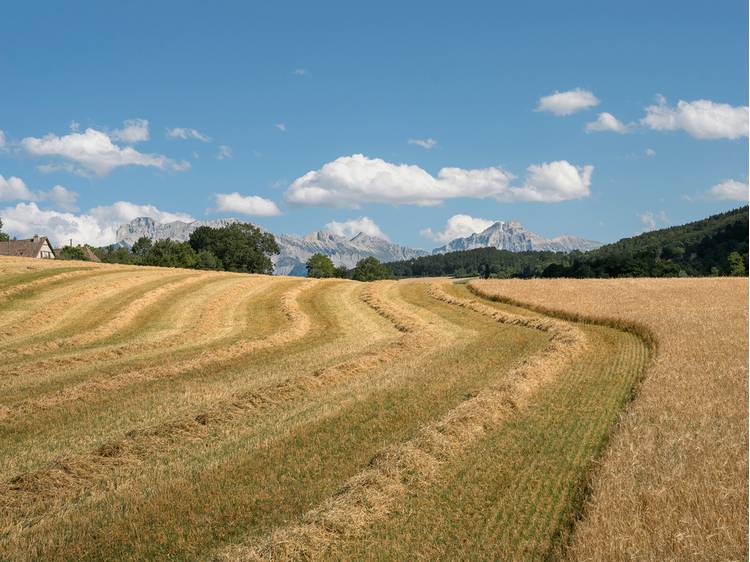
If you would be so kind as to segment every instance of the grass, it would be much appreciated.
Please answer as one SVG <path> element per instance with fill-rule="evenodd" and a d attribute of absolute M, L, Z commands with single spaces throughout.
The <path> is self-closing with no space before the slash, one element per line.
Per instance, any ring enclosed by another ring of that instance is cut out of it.
<path fill-rule="evenodd" d="M 649 350 L 641 335 L 617 328 L 555 317 L 472 295 L 471 285 L 429 280 L 363 283 L 91 264 L 77 271 L 73 262 L 44 262 L 0 258 L 0 309 L 9 311 L 0 320 L 12 338 L 0 367 L 0 554 L 1 560 L 405 559 L 546 559 L 566 554 L 587 521 L 574 525 L 589 500 L 589 479 L 607 443 L 647 359 Z M 57 316 L 46 314 L 52 300 Z"/>
<path fill-rule="evenodd" d="M 508 301 L 521 302 L 543 312 L 648 330 L 658 350 L 635 400 L 625 412 L 591 483 L 591 495 L 565 555 L 574 560 L 743 560 L 748 558 L 748 459 L 747 452 L 748 430 L 747 402 L 748 386 L 748 279 L 710 278 L 702 279 L 659 279 L 516 281 L 474 281 L 471 286 L 483 295 Z"/>

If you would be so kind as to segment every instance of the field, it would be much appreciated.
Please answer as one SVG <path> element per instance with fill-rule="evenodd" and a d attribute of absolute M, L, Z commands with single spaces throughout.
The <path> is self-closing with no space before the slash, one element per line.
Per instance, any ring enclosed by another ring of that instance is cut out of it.
<path fill-rule="evenodd" d="M 361 283 L 184 270 L 5 258 L 0 266 L 0 560 L 505 559 L 740 559 L 746 554 L 747 457 L 747 414 L 739 405 L 747 396 L 747 281 L 646 281 L 654 294 L 636 286 L 626 308 L 612 302 L 630 294 L 620 280 L 589 287 L 572 281 L 520 284 L 497 282 L 462 284 L 436 279 Z M 516 300 L 555 309 L 533 311 Z M 684 342 L 698 332 L 699 346 Z M 660 538 L 646 537 L 649 524 Z"/>

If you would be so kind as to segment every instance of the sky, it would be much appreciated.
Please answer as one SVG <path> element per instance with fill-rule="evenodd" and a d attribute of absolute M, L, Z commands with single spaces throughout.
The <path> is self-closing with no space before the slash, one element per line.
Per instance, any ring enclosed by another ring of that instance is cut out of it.
<path fill-rule="evenodd" d="M 57 244 L 67 241 L 100 245 L 114 242 L 117 225 L 142 215 L 162 221 L 238 217 L 278 233 L 304 234 L 320 229 L 351 236 L 360 231 L 427 250 L 484 228 L 495 220 L 515 220 L 547 238 L 565 233 L 603 242 L 701 218 L 748 203 L 748 6 L 746 1 L 662 2 L 318 2 L 38 2 L 28 0 L 3 6 L 3 45 L 0 50 L 0 215 L 6 232 L 19 237 L 45 233 Z"/>

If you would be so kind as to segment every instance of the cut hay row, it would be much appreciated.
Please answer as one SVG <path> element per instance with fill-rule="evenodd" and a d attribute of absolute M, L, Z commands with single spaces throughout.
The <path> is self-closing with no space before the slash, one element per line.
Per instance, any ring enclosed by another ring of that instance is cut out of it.
<path fill-rule="evenodd" d="M 108 291 L 113 294 L 124 284 L 132 282 L 131 274 L 118 270 L 97 269 L 90 271 L 83 271 L 71 277 L 50 278 L 48 283 L 38 285 L 16 293 L 11 298 L 0 302 L 0 310 L 4 311 L 0 318 L 1 340 L 0 345 L 5 354 L 9 348 L 16 349 L 19 342 L 28 336 L 39 337 L 44 330 L 58 328 L 61 320 L 67 315 L 75 314 L 80 306 L 86 304 L 87 300 L 100 291 Z M 143 272 L 137 278 L 151 277 L 155 279 L 156 275 Z"/>
<path fill-rule="evenodd" d="M 101 372 L 115 361 L 118 368 L 123 367 L 135 357 L 141 362 L 150 354 L 156 356 L 173 353 L 182 349 L 197 350 L 216 341 L 240 334 L 249 320 L 245 317 L 241 318 L 237 315 L 246 309 L 244 305 L 268 285 L 257 278 L 226 277 L 210 275 L 204 277 L 199 287 L 191 285 L 176 294 L 175 302 L 163 302 L 159 307 L 153 307 L 140 315 L 145 317 L 126 327 L 124 337 L 115 342 L 111 338 L 99 340 L 93 345 L 77 346 L 69 350 L 51 350 L 47 353 L 34 356 L 22 356 L 0 368 L 0 389 L 19 389 L 23 383 L 47 384 L 54 379 L 61 381 L 70 370 L 83 367 Z M 154 333 L 148 329 L 150 323 L 174 322 L 171 327 Z M 12 382 L 2 377 L 24 379 Z"/>
<path fill-rule="evenodd" d="M 301 311 L 296 301 L 297 296 L 314 282 L 294 282 L 292 288 L 287 290 L 280 299 L 280 305 L 288 323 L 280 330 L 268 336 L 239 342 L 222 348 L 205 350 L 193 357 L 179 361 L 122 372 L 103 378 L 90 379 L 78 384 L 63 387 L 53 394 L 27 399 L 11 404 L 0 405 L 0 421 L 6 421 L 20 415 L 25 415 L 35 411 L 49 409 L 71 401 L 83 401 L 104 393 L 108 393 L 134 384 L 175 377 L 185 372 L 230 360 L 253 352 L 286 343 L 303 337 L 310 327 L 310 320 Z"/>
<path fill-rule="evenodd" d="M 140 276 L 129 273 L 122 273 L 103 281 L 98 280 L 78 286 L 67 284 L 62 288 L 66 293 L 59 295 L 43 294 L 36 306 L 28 308 L 34 313 L 23 320 L 6 326 L 5 330 L 10 336 L 3 343 L 0 350 L 0 359 L 17 359 L 49 352 L 55 352 L 66 347 L 81 347 L 100 338 L 104 338 L 123 328 L 141 309 L 138 305 L 143 300 L 145 306 L 175 286 L 190 280 L 193 276 L 182 274 L 167 276 L 149 274 Z M 134 307 L 133 316 L 128 310 Z"/>
<path fill-rule="evenodd" d="M 564 317 L 575 317 L 604 324 L 643 326 L 656 341 L 656 355 L 632 404 L 627 408 L 591 482 L 591 494 L 564 555 L 573 560 L 739 560 L 747 558 L 748 504 L 747 329 L 747 279 L 706 279 L 538 280 L 525 282 L 503 281 L 476 281 L 471 284 L 478 293 L 500 300 L 518 303 Z"/>
<path fill-rule="evenodd" d="M 198 341 L 190 337 L 197 332 L 197 324 L 202 312 L 210 306 L 213 298 L 221 298 L 223 292 L 231 289 L 226 287 L 228 280 L 234 285 L 238 285 L 237 280 L 214 277 L 204 277 L 195 285 L 191 284 L 179 290 L 171 296 L 174 300 L 145 311 L 132 321 L 107 337 L 98 339 L 88 345 L 72 347 L 68 349 L 55 349 L 29 356 L 25 353 L 0 367 L 0 388 L 3 376 L 16 377 L 26 374 L 38 376 L 53 370 L 58 373 L 72 367 L 141 354 L 153 349 L 167 350 L 188 339 L 192 342 Z M 150 324 L 168 324 L 165 328 L 154 330 Z M 216 297 L 209 297 L 206 293 L 213 293 Z"/>
<path fill-rule="evenodd" d="M 585 338 L 579 330 L 562 322 L 506 314 L 466 299 L 451 296 L 435 282 L 429 289 L 431 296 L 444 302 L 474 310 L 497 321 L 547 332 L 550 336 L 548 345 L 513 371 L 506 382 L 485 388 L 450 411 L 438 421 L 427 425 L 407 442 L 384 449 L 371 460 L 369 467 L 349 480 L 339 492 L 318 508 L 305 514 L 300 523 L 276 529 L 258 544 L 231 545 L 218 552 L 216 558 L 222 560 L 257 560 L 320 559 L 333 542 L 360 535 L 375 522 L 385 517 L 396 502 L 405 497 L 408 490 L 434 482 L 443 463 L 459 455 L 490 430 L 525 406 L 532 392 L 538 387 L 548 381 L 585 348 Z"/>
<path fill-rule="evenodd" d="M 3 306 L 7 300 L 19 294 L 26 295 L 41 288 L 59 283 L 74 278 L 79 277 L 96 270 L 95 268 L 87 267 L 60 267 L 59 269 L 33 270 L 35 272 L 14 275 L 4 272 L 4 282 L 0 291 L 0 306 Z M 10 276 L 5 280 L 6 275 Z"/>
<path fill-rule="evenodd" d="M 377 286 L 363 289 L 360 299 L 404 333 L 397 341 L 378 350 L 364 353 L 360 357 L 264 387 L 240 393 L 214 404 L 209 410 L 180 419 L 172 420 L 153 427 L 128 431 L 123 439 L 108 442 L 93 451 L 78 455 L 68 455 L 52 462 L 45 468 L 17 476 L 0 485 L 0 509 L 21 518 L 21 512 L 34 511 L 35 503 L 53 501 L 74 493 L 89 485 L 94 481 L 107 479 L 113 471 L 138 465 L 157 451 L 169 447 L 179 446 L 179 442 L 186 440 L 193 442 L 208 437 L 213 428 L 251 414 L 259 414 L 302 399 L 331 385 L 363 374 L 397 358 L 401 354 L 425 346 L 429 335 L 426 324 L 415 316 L 383 300 Z M 285 293 L 287 314 L 295 315 L 298 307 L 289 293 Z"/>

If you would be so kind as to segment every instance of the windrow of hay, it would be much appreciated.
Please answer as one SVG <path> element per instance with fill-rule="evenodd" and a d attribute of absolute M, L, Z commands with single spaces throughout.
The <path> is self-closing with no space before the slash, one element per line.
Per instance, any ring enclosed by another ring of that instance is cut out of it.
<path fill-rule="evenodd" d="M 575 317 L 608 324 L 643 326 L 658 340 L 657 352 L 634 400 L 625 411 L 593 478 L 590 497 L 565 555 L 577 561 L 620 560 L 745 560 L 748 556 L 748 407 L 748 279 L 707 278 L 703 279 L 521 280 L 472 281 L 471 288 L 481 295 L 570 318 Z"/>
<path fill-rule="evenodd" d="M 101 269 L 90 267 L 72 267 L 68 268 L 61 268 L 52 275 L 31 281 L 15 284 L 7 288 L 0 291 L 0 304 L 12 297 L 21 293 L 30 293 L 40 288 L 43 288 L 51 284 L 56 284 L 63 281 L 80 277 L 86 277 L 93 275 L 101 274 Z"/>
<path fill-rule="evenodd" d="M 442 463 L 460 454 L 524 405 L 533 391 L 556 374 L 585 347 L 585 336 L 576 328 L 560 321 L 518 316 L 502 312 L 474 301 L 449 295 L 437 282 L 429 288 L 431 296 L 447 303 L 471 309 L 497 321 L 544 331 L 549 334 L 549 342 L 543 350 L 525 361 L 511 372 L 505 382 L 487 387 L 449 411 L 443 418 L 422 428 L 415 437 L 401 444 L 385 448 L 371 460 L 367 468 L 349 480 L 339 492 L 316 509 L 305 514 L 300 523 L 277 529 L 256 544 L 243 544 L 226 547 L 216 554 L 216 560 L 279 560 L 323 558 L 328 547 L 335 541 L 360 535 L 376 521 L 388 515 L 394 503 L 412 491 L 435 480 Z"/>
<path fill-rule="evenodd" d="M 131 284 L 136 280 L 158 279 L 157 275 L 152 272 L 129 273 L 119 269 L 109 270 L 98 269 L 66 280 L 59 279 L 54 285 L 37 286 L 28 296 L 35 295 L 36 291 L 45 290 L 40 298 L 33 299 L 32 306 L 24 306 L 22 317 L 17 314 L 21 310 L 3 314 L 1 331 L 0 356 L 11 356 L 19 350 L 24 339 L 28 337 L 38 338 L 42 332 L 57 329 L 67 316 L 74 316 L 91 301 L 92 294 L 99 296 L 103 294 L 117 294 L 123 287 Z"/>
<path fill-rule="evenodd" d="M 428 324 L 399 306 L 386 302 L 379 293 L 384 284 L 372 284 L 362 289 L 360 299 L 404 333 L 394 342 L 351 360 L 263 387 L 240 393 L 214 403 L 211 408 L 200 413 L 163 423 L 157 426 L 129 431 L 123 439 L 111 441 L 87 453 L 76 455 L 67 455 L 52 462 L 45 468 L 17 476 L 6 482 L 0 484 L 0 511 L 16 519 L 33 510 L 40 503 L 45 503 L 48 513 L 51 508 L 50 503 L 58 502 L 95 481 L 107 479 L 114 470 L 138 465 L 156 451 L 176 446 L 185 441 L 194 441 L 208 437 L 212 428 L 250 414 L 258 414 L 297 401 L 329 385 L 367 373 L 407 352 L 414 352 L 426 346 L 431 334 Z M 286 312 L 292 317 L 296 317 L 298 308 L 292 292 L 284 294 Z"/>
<path fill-rule="evenodd" d="M 64 379 L 72 370 L 83 369 L 114 372 L 118 364 L 131 362 L 135 356 L 142 363 L 148 356 L 162 356 L 188 349 L 196 350 L 228 337 L 232 334 L 239 335 L 247 322 L 247 317 L 239 318 L 240 314 L 245 312 L 246 304 L 269 283 L 261 278 L 230 277 L 212 275 L 204 277 L 204 283 L 196 289 L 193 285 L 186 288 L 192 291 L 187 299 L 179 298 L 167 305 L 167 311 L 174 309 L 172 314 L 166 317 L 164 309 L 155 311 L 157 317 L 151 320 L 157 322 L 172 321 L 167 330 L 143 334 L 137 325 L 128 325 L 128 334 L 119 342 L 113 343 L 109 340 L 99 340 L 91 345 L 62 350 L 58 349 L 34 356 L 23 356 L 0 367 L 0 393 L 23 386 L 43 384 L 48 381 Z"/>
<path fill-rule="evenodd" d="M 316 282 L 309 280 L 294 283 L 292 288 L 286 291 L 280 298 L 280 305 L 288 323 L 280 330 L 266 337 L 239 342 L 222 348 L 205 350 L 194 357 L 179 361 L 123 372 L 104 378 L 88 380 L 78 384 L 65 387 L 50 395 L 23 400 L 13 404 L 0 406 L 0 421 L 39 410 L 48 409 L 73 400 L 83 400 L 106 392 L 110 392 L 134 384 L 173 377 L 189 371 L 231 360 L 247 354 L 293 341 L 302 338 L 310 329 L 310 320 L 301 310 L 297 302 L 298 295 Z"/>

